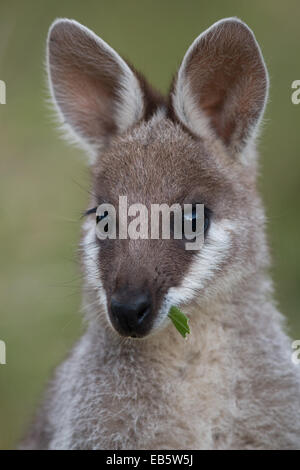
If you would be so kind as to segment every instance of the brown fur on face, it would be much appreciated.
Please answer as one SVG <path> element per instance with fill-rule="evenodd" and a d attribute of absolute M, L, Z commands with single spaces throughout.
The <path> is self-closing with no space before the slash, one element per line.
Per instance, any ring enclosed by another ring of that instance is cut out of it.
<path fill-rule="evenodd" d="M 206 299 L 211 294 L 226 292 L 266 257 L 264 242 L 260 243 L 264 219 L 255 190 L 255 155 L 252 136 L 262 114 L 267 92 L 267 74 L 259 48 L 251 31 L 240 20 L 230 19 L 216 24 L 197 38 L 187 52 L 173 84 L 169 97 L 165 99 L 148 84 L 144 77 L 128 65 L 105 43 L 90 31 L 75 22 L 64 20 L 54 24 L 50 33 L 48 62 L 54 98 L 67 123 L 92 151 L 93 206 L 108 202 L 118 209 L 119 196 L 127 196 L 128 204 L 142 203 L 150 210 L 150 204 L 202 203 L 210 210 L 211 220 L 204 246 L 197 252 L 185 250 L 185 241 L 171 240 L 113 240 L 99 241 L 90 215 L 82 243 L 83 261 L 88 287 L 95 293 L 99 302 L 109 314 L 112 294 L 117 291 L 127 291 L 129 297 L 135 292 L 146 290 L 150 293 L 153 305 L 151 323 L 153 328 L 160 325 L 172 303 L 184 304 L 200 293 Z"/>
<path fill-rule="evenodd" d="M 91 204 L 109 203 L 118 209 L 119 195 L 128 197 L 128 205 L 139 202 L 145 204 L 150 212 L 150 204 L 202 203 L 211 210 L 211 228 L 225 220 L 232 222 L 232 228 L 228 229 L 231 235 L 231 241 L 221 265 L 210 282 L 220 292 L 215 283 L 220 274 L 219 269 L 223 271 L 221 278 L 226 278 L 227 269 L 237 269 L 237 265 L 247 269 L 253 269 L 262 247 L 257 245 L 257 238 L 261 231 L 263 220 L 258 217 L 254 180 L 252 172 L 233 162 L 228 154 L 218 152 L 203 140 L 193 138 L 178 124 L 166 119 L 163 113 L 148 122 L 141 123 L 124 136 L 117 139 L 107 152 L 103 153 L 92 168 L 93 180 L 92 192 L 94 196 Z M 95 243 L 99 244 L 98 263 L 102 283 L 106 293 L 108 310 L 112 293 L 117 289 L 124 288 L 131 290 L 147 287 L 150 291 L 154 300 L 154 324 L 169 289 L 179 287 L 198 253 L 186 250 L 184 242 L 176 240 L 112 240 L 100 241 L 95 238 Z M 209 246 L 214 243 L 209 232 L 204 243 Z M 206 293 L 202 287 L 204 298 Z"/>

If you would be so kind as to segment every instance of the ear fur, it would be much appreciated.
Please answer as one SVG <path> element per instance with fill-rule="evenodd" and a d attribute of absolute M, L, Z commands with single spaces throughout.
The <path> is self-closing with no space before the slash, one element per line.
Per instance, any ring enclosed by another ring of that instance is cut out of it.
<path fill-rule="evenodd" d="M 151 95 L 145 83 L 111 47 L 90 30 L 73 20 L 59 19 L 54 22 L 49 31 L 47 47 L 47 66 L 50 91 L 64 129 L 73 140 L 89 151 L 93 161 L 97 153 L 107 146 L 113 136 L 124 132 L 142 118 L 149 107 L 145 100 L 145 96 Z"/>
<path fill-rule="evenodd" d="M 195 134 L 201 137 L 219 138 L 232 154 L 240 154 L 253 142 L 265 107 L 268 93 L 268 75 L 260 48 L 252 32 L 245 23 L 235 18 L 228 18 L 214 24 L 197 38 L 192 44 L 185 55 L 177 75 L 171 97 L 173 110 L 178 119 Z"/>

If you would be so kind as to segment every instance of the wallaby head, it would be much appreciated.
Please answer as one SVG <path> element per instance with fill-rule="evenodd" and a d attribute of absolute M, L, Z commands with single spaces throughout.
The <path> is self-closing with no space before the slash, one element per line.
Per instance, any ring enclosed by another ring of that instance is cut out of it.
<path fill-rule="evenodd" d="M 182 240 L 170 239 L 130 239 L 100 240 L 97 236 L 95 211 L 88 211 L 85 219 L 81 244 L 87 296 L 87 309 L 95 314 L 91 321 L 101 322 L 124 336 L 143 337 L 168 325 L 167 314 L 172 305 L 184 306 L 196 300 L 202 304 L 214 301 L 216 297 L 227 296 L 251 275 L 265 266 L 267 257 L 263 233 L 264 217 L 256 191 L 256 157 L 254 143 L 267 98 L 268 88 L 268 76 L 260 49 L 251 30 L 239 19 L 229 18 L 216 23 L 195 40 L 184 57 L 167 99 L 152 89 L 141 75 L 131 67 L 109 46 L 92 32 L 74 21 L 64 19 L 55 21 L 49 32 L 47 56 L 50 88 L 60 119 L 70 135 L 88 151 L 91 163 L 92 185 L 90 210 L 102 203 L 109 203 L 118 209 L 120 196 L 127 196 L 127 204 L 140 203 L 148 207 L 152 204 L 205 204 L 205 241 L 200 250 L 186 250 Z"/>

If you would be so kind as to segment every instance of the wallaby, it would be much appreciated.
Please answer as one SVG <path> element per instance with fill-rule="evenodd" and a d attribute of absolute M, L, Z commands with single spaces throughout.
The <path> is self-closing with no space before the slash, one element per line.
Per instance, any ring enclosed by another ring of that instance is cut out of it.
<path fill-rule="evenodd" d="M 274 305 L 272 285 L 269 274 L 269 255 L 265 235 L 265 215 L 256 187 L 257 159 L 255 142 L 268 95 L 268 75 L 260 49 L 251 30 L 240 19 L 228 18 L 217 22 L 195 40 L 186 53 L 166 99 L 152 89 L 144 79 L 108 45 L 91 31 L 73 20 L 59 19 L 51 26 L 48 39 L 47 62 L 51 93 L 64 129 L 89 152 L 92 180 L 91 200 L 84 221 L 80 247 L 84 277 L 83 306 L 87 320 L 86 331 L 63 364 L 58 368 L 33 426 L 21 447 L 35 449 L 293 449 L 300 448 L 300 370 L 291 360 L 291 342 L 286 333 L 283 318 Z M 131 239 L 99 240 L 96 231 L 96 208 L 103 202 L 118 206 L 119 195 L 127 196 L 129 203 L 204 204 L 206 223 L 205 239 L 201 250 L 186 251 L 181 239 Z M 171 306 L 179 306 L 190 321 L 191 334 L 184 340 L 167 317 Z"/>

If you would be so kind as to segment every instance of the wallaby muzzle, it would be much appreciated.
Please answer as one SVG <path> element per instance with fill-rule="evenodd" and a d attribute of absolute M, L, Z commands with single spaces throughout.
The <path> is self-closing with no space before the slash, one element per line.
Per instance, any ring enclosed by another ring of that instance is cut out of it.
<path fill-rule="evenodd" d="M 152 323 L 153 304 L 150 292 L 147 290 L 142 290 L 130 291 L 126 289 L 119 289 L 113 293 L 111 299 L 109 313 L 112 324 L 119 334 L 123 336 L 138 337 L 145 336 L 150 330 Z"/>

